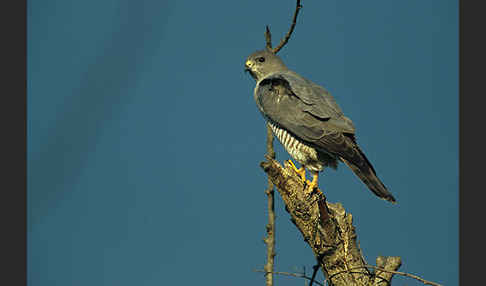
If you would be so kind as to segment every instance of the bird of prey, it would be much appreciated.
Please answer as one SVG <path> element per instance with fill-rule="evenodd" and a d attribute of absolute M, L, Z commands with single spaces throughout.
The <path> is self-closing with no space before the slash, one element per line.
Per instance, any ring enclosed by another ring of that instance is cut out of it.
<path fill-rule="evenodd" d="M 291 165 L 304 181 L 313 188 L 318 185 L 318 175 L 326 166 L 336 169 L 339 161 L 344 162 L 371 191 L 380 198 L 395 203 L 395 199 L 378 177 L 372 165 L 358 145 L 355 136 L 355 128 L 351 120 L 345 116 L 335 100 L 325 88 L 316 84 L 287 68 L 283 61 L 275 54 L 267 50 L 262 50 L 253 53 L 246 59 L 245 68 L 255 80 L 254 98 L 258 108 L 266 120 L 275 135 L 288 153 L 302 166 L 299 170 L 290 159 Z M 305 177 L 306 168 L 313 176 L 312 182 L 307 181 Z"/>

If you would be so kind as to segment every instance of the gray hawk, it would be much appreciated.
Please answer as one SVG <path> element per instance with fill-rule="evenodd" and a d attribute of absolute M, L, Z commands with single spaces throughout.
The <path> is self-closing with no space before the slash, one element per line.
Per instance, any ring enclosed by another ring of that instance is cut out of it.
<path fill-rule="evenodd" d="M 327 90 L 289 69 L 278 56 L 267 50 L 260 50 L 248 56 L 244 67 L 256 81 L 254 96 L 258 109 L 267 121 L 275 136 L 291 156 L 302 165 L 299 170 L 291 160 L 291 165 L 300 176 L 304 182 L 310 184 L 312 188 L 317 187 L 318 181 L 318 175 L 326 166 L 336 169 L 339 161 L 344 162 L 371 191 L 380 198 L 395 203 L 395 199 L 376 175 L 374 168 L 358 145 L 355 136 L 355 128 L 351 120 L 343 114 L 341 109 Z M 305 174 L 307 168 L 313 176 L 312 182 L 306 181 Z"/>

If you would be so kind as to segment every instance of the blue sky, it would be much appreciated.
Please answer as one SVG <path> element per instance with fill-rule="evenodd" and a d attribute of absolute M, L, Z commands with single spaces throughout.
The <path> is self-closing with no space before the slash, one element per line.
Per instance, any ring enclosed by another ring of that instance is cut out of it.
<path fill-rule="evenodd" d="M 254 79 L 243 72 L 245 57 L 264 46 L 264 26 L 270 24 L 275 44 L 287 30 L 295 5 L 295 1 L 139 1 L 103 0 L 93 1 L 48 0 L 28 2 L 28 285 L 169 285 L 173 284 L 236 285 L 264 285 L 263 275 L 252 270 L 262 268 L 265 261 L 264 233 L 266 220 L 265 175 L 259 166 L 265 152 L 265 124 L 253 100 Z M 368 1 L 332 1 L 304 1 L 293 38 L 279 54 L 290 68 L 328 89 L 357 128 L 357 140 L 385 184 L 397 199 L 397 206 L 378 199 L 344 165 L 321 174 L 319 184 L 330 202 L 340 202 L 353 215 L 360 245 L 367 261 L 373 264 L 377 255 L 402 256 L 403 266 L 399 269 L 445 285 L 458 285 L 458 2 L 453 0 L 409 1 L 384 0 Z M 290 221 L 278 196 L 276 203 L 277 220 L 276 271 L 310 270 L 314 262 L 313 254 Z M 303 284 L 294 278 L 277 276 L 276 286 Z M 409 278 L 394 277 L 394 285 L 423 285 Z M 289 157 L 276 142 L 277 159 L 281 162 Z"/>

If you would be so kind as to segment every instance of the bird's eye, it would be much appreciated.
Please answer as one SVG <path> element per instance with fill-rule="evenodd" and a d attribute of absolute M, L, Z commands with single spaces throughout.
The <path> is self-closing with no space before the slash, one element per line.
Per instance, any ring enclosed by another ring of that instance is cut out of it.
<path fill-rule="evenodd" d="M 260 57 L 256 59 L 260 62 L 261 62 L 261 63 L 265 61 L 265 58 L 264 57 Z"/>

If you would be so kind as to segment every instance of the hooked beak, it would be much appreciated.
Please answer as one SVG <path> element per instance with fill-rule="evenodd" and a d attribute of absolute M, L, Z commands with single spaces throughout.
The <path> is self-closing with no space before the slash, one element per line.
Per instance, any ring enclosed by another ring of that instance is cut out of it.
<path fill-rule="evenodd" d="M 253 79 L 254 78 L 256 81 L 257 77 L 254 71 L 251 69 L 253 65 L 253 61 L 252 63 L 249 59 L 247 62 L 246 60 L 245 67 L 244 71 L 249 73 Z"/>
<path fill-rule="evenodd" d="M 253 64 L 250 60 L 247 60 L 245 64 L 245 68 L 244 71 L 247 72 L 251 72 L 251 68 Z"/>

